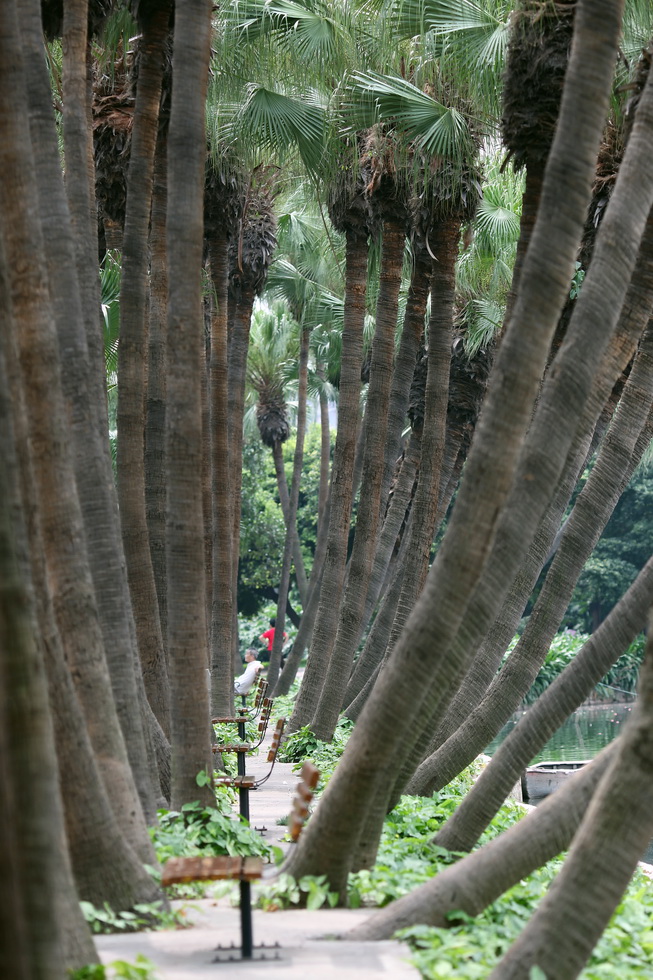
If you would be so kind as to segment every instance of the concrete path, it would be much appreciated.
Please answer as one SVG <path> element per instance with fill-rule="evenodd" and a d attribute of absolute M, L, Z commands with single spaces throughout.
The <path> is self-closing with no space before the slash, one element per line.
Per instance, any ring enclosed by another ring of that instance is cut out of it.
<path fill-rule="evenodd" d="M 240 924 L 238 908 L 233 906 L 228 896 L 173 904 L 186 908 L 190 928 L 97 937 L 96 944 L 104 964 L 120 958 L 133 962 L 139 952 L 154 963 L 160 980 L 203 980 L 207 978 L 226 978 L 278 980 L 367 980 L 386 976 L 395 980 L 415 980 L 420 973 L 408 963 L 409 952 L 406 946 L 393 941 L 366 943 L 337 939 L 371 914 L 367 909 L 292 910 L 268 912 L 255 909 L 253 913 L 254 944 L 267 947 L 256 951 L 254 961 L 240 961 Z M 277 763 L 269 780 L 257 791 L 250 794 L 250 821 L 266 840 L 283 847 L 293 846 L 282 841 L 286 830 L 276 821 L 288 815 L 298 778 L 291 764 Z M 261 750 L 258 756 L 248 759 L 246 770 L 259 778 L 269 770 L 266 751 Z M 217 952 L 216 946 L 229 947 L 234 944 L 236 949 Z M 215 962 L 217 956 L 235 958 L 224 962 Z M 216 892 L 224 891 L 224 883 L 217 883 Z M 237 898 L 237 885 L 232 895 Z"/>

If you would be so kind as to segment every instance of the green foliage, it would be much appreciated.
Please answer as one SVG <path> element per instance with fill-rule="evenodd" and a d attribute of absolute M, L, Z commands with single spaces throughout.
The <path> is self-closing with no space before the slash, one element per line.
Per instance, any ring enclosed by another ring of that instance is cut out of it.
<path fill-rule="evenodd" d="M 325 906 L 334 907 L 338 900 L 338 894 L 329 890 L 326 876 L 305 876 L 297 880 L 288 874 L 282 873 L 270 885 L 262 886 L 257 889 L 256 906 L 269 911 L 299 906 L 312 910 L 318 909 Z"/>
<path fill-rule="evenodd" d="M 576 299 L 580 292 L 581 287 L 585 277 L 585 271 L 583 270 L 580 262 L 576 260 L 574 274 L 572 278 L 572 282 L 569 295 L 571 299 Z"/>
<path fill-rule="evenodd" d="M 92 964 L 73 970 L 69 971 L 70 980 L 157 980 L 158 975 L 154 965 L 151 961 L 141 954 L 137 954 L 135 964 L 122 960 L 115 960 L 108 964 Z"/>
<path fill-rule="evenodd" d="M 556 859 L 520 882 L 474 919 L 459 912 L 451 915 L 451 927 L 445 929 L 417 926 L 402 931 L 397 937 L 409 942 L 414 952 L 413 961 L 424 978 L 452 977 L 470 980 L 486 977 L 517 937 L 562 866 L 562 860 Z M 626 894 L 580 976 L 582 980 L 634 980 L 653 974 L 653 891 L 647 878 L 637 870 Z"/>
<path fill-rule="evenodd" d="M 177 914 L 166 909 L 163 902 L 139 903 L 129 910 L 114 911 L 106 901 L 100 909 L 88 901 L 80 901 L 80 906 L 83 915 L 93 933 L 98 934 L 103 933 L 130 932 L 156 928 L 169 928 L 179 925 L 181 920 Z M 115 976 L 124 976 L 119 973 Z M 139 977 L 140 973 L 133 976 Z"/>
<path fill-rule="evenodd" d="M 349 877 L 348 903 L 354 908 L 364 905 L 383 906 L 406 894 L 458 859 L 460 855 L 433 845 L 432 838 L 457 807 L 470 788 L 479 764 L 474 763 L 447 786 L 430 798 L 402 796 L 398 804 L 386 818 L 374 869 L 357 872 Z M 495 817 L 482 840 L 491 839 L 526 813 L 522 806 L 506 803 Z"/>
<path fill-rule="evenodd" d="M 633 477 L 620 499 L 594 551 L 580 575 L 563 625 L 590 632 L 603 620 L 632 583 L 640 569 L 645 565 L 653 551 L 653 485 L 648 467 L 642 465 Z"/>
<path fill-rule="evenodd" d="M 228 798 L 219 793 L 217 807 L 208 807 L 197 802 L 185 804 L 180 811 L 158 810 L 159 824 L 150 831 L 158 860 L 162 863 L 172 857 L 198 855 L 261 855 L 266 857 L 270 856 L 270 848 L 256 832 L 245 822 L 234 818 Z"/>
<path fill-rule="evenodd" d="M 298 769 L 305 760 L 310 760 L 320 770 L 322 784 L 327 782 L 342 754 L 353 729 L 353 721 L 342 716 L 337 725 L 331 742 L 321 742 L 307 726 L 289 736 L 284 742 L 279 756 L 282 761 L 297 763 Z"/>
<path fill-rule="evenodd" d="M 545 661 L 524 700 L 528 704 L 533 703 L 540 695 L 559 675 L 574 658 L 588 638 L 586 634 L 579 633 L 573 630 L 566 630 L 556 635 L 547 654 Z M 616 688 L 622 692 L 635 693 L 639 670 L 642 661 L 644 649 L 644 639 L 641 635 L 629 647 L 597 685 L 595 689 L 595 696 L 605 698 L 611 695 L 609 688 Z"/>

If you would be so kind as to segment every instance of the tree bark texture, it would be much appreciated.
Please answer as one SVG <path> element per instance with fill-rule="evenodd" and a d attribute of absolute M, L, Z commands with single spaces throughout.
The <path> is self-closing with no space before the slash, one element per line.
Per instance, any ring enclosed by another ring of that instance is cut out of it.
<path fill-rule="evenodd" d="M 168 33 L 169 7 L 165 2 L 149 22 L 140 42 L 141 53 L 127 183 L 127 200 L 123 241 L 120 301 L 120 342 L 118 350 L 117 481 L 122 532 L 137 632 L 139 653 L 148 700 L 164 732 L 170 735 L 170 693 L 146 516 L 144 443 L 147 354 L 148 280 L 148 242 L 163 69 L 164 49 Z"/>
<path fill-rule="evenodd" d="M 168 583 L 169 658 L 171 690 L 172 807 L 177 808 L 196 799 L 212 800 L 211 786 L 199 787 L 195 779 L 200 771 L 212 774 L 209 703 L 207 676 L 208 637 L 206 621 L 202 471 L 201 373 L 204 369 L 203 319 L 201 304 L 201 281 L 203 238 L 203 202 L 205 155 L 205 102 L 208 79 L 211 3 L 206 0 L 177 9 L 175 18 L 172 103 L 168 147 L 168 204 L 167 245 L 169 272 L 167 413 L 166 418 L 166 449 L 168 480 L 168 509 L 166 531 Z"/>
<path fill-rule="evenodd" d="M 233 706 L 233 663 L 231 638 L 234 600 L 233 575 L 230 461 L 229 463 L 228 366 L 227 318 L 228 294 L 228 280 L 227 237 L 209 240 L 209 257 L 214 304 L 211 316 L 211 348 L 209 372 L 212 488 L 213 583 L 211 626 L 211 716 L 230 716 Z"/>

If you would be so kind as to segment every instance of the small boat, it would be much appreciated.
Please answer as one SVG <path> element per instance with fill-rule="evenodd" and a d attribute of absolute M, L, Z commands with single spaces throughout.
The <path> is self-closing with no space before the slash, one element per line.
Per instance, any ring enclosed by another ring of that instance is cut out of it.
<path fill-rule="evenodd" d="M 575 760 L 573 761 L 544 761 L 533 765 L 527 768 L 522 775 L 521 781 L 523 798 L 525 802 L 537 803 L 553 792 L 571 775 L 587 764 L 588 760 Z"/>

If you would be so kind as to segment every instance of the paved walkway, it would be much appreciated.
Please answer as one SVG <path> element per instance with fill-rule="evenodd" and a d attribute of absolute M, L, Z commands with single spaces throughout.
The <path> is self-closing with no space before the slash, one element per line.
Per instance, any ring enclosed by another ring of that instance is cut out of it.
<path fill-rule="evenodd" d="M 234 960 L 216 963 L 216 946 L 238 947 L 226 955 L 239 956 L 240 935 L 239 910 L 223 897 L 173 903 L 186 908 L 191 928 L 96 937 L 98 950 L 104 964 L 119 959 L 133 961 L 140 952 L 154 963 L 160 980 L 203 980 L 207 978 L 226 978 L 278 980 L 336 980 L 368 980 L 385 976 L 394 980 L 417 980 L 419 972 L 407 962 L 409 953 L 407 947 L 397 942 L 354 942 L 338 939 L 371 913 L 366 909 L 348 909 L 294 910 L 267 912 L 255 909 L 253 913 L 254 943 L 272 948 L 257 950 L 253 961 Z M 277 763 L 270 778 L 260 790 L 250 795 L 250 821 L 270 843 L 281 844 L 286 829 L 276 822 L 288 815 L 298 778 L 291 764 Z M 261 750 L 258 756 L 247 760 L 247 771 L 258 777 L 268 771 L 267 752 Z"/>

